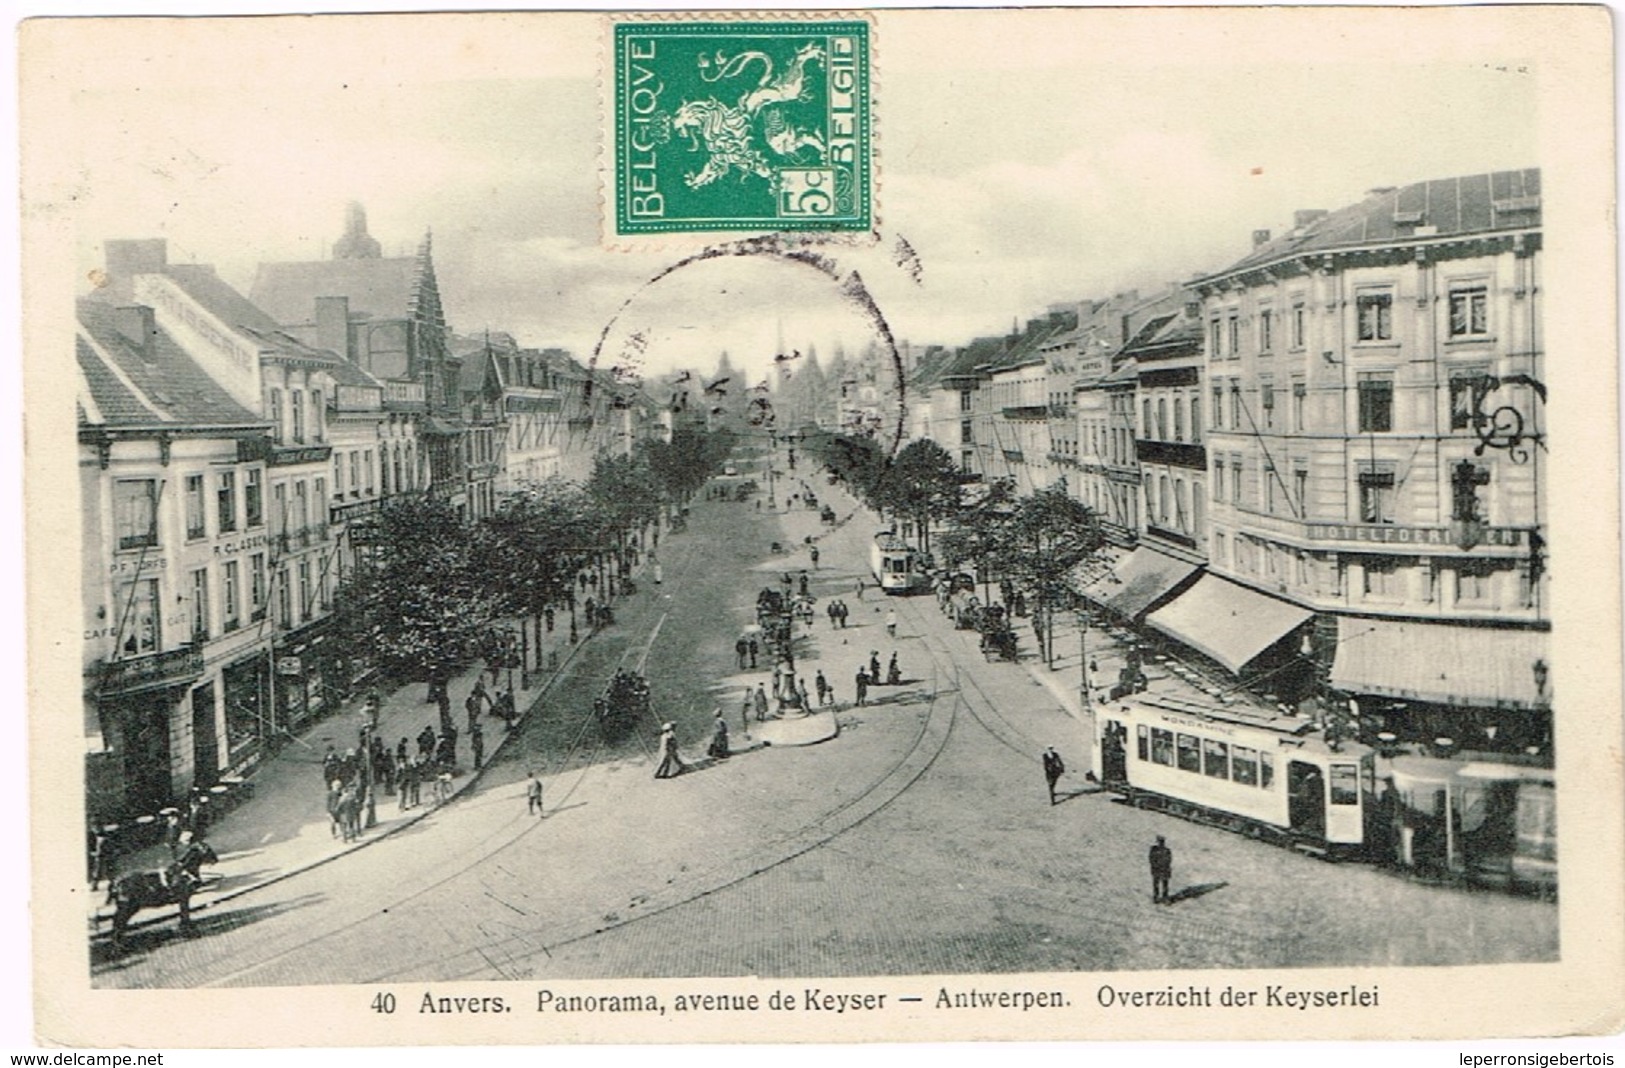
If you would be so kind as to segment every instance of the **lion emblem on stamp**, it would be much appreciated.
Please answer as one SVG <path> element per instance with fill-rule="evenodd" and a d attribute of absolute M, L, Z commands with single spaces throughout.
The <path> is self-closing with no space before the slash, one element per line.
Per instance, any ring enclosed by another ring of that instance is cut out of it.
<path fill-rule="evenodd" d="M 615 27 L 615 231 L 622 234 L 720 230 L 864 230 L 870 227 L 871 164 L 867 23 L 776 23 L 682 25 L 635 23 Z"/>

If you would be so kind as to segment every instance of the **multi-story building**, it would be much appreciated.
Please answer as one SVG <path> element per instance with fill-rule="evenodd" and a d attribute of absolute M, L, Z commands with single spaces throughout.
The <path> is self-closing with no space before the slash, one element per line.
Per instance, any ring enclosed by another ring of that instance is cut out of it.
<path fill-rule="evenodd" d="M 1545 746 L 1550 722 L 1548 580 L 1544 554 L 1546 513 L 1539 171 L 1523 170 L 1444 179 L 1371 192 L 1363 201 L 1335 212 L 1299 212 L 1292 231 L 1276 239 L 1261 231 L 1247 257 L 1192 284 L 1206 324 L 1211 570 L 1234 587 L 1266 592 L 1318 618 L 1301 650 L 1315 655 L 1323 681 L 1403 728 L 1449 738 L 1468 749 Z M 1281 612 L 1238 616 L 1230 626 L 1275 628 L 1296 616 Z"/>
<path fill-rule="evenodd" d="M 267 466 L 259 446 L 269 426 L 246 398 L 224 388 L 159 324 L 152 308 L 88 299 L 78 305 L 77 335 L 79 468 L 83 547 L 84 672 L 89 814 L 109 819 L 150 813 L 254 759 L 269 728 L 266 711 L 272 675 L 271 636 L 261 625 L 271 598 L 271 547 L 267 533 Z"/>
<path fill-rule="evenodd" d="M 1171 291 L 1120 353 L 1136 366 L 1135 407 L 1139 420 L 1134 453 L 1140 468 L 1143 507 L 1140 540 L 1199 563 L 1206 559 L 1206 459 L 1202 431 L 1202 330 L 1199 305 L 1181 290 Z"/>

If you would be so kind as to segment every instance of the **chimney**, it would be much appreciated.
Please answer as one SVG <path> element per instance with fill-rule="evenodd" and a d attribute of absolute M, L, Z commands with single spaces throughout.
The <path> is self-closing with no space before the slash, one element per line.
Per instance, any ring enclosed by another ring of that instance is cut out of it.
<path fill-rule="evenodd" d="M 162 238 L 143 239 L 108 240 L 104 244 L 107 274 L 114 280 L 126 280 L 138 274 L 164 273 L 167 266 L 167 240 Z"/>
<path fill-rule="evenodd" d="M 122 337 L 149 363 L 155 360 L 155 336 L 157 331 L 154 312 L 151 307 L 139 305 L 117 307 L 114 312 L 114 326 Z"/>
<path fill-rule="evenodd" d="M 1301 209 L 1294 212 L 1294 229 L 1302 229 L 1327 216 L 1328 212 L 1323 209 Z"/>
<path fill-rule="evenodd" d="M 1252 244 L 1255 249 L 1269 242 L 1271 237 L 1271 231 L 1268 229 L 1255 229 L 1252 233 Z"/>
<path fill-rule="evenodd" d="M 350 347 L 348 298 L 344 296 L 320 296 L 315 298 L 315 346 L 335 353 L 347 360 L 354 359 Z"/>

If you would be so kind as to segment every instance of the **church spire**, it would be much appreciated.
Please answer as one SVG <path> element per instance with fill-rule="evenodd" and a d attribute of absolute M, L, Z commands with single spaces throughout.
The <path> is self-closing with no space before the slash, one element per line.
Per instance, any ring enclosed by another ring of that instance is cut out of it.
<path fill-rule="evenodd" d="M 364 208 L 359 202 L 353 201 L 347 205 L 345 231 L 333 248 L 333 259 L 376 259 L 381 257 L 381 244 L 368 233 Z"/>

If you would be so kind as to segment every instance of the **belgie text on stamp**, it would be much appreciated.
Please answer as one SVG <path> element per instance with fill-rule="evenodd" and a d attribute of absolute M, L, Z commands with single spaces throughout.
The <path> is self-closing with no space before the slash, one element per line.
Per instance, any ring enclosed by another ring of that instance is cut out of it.
<path fill-rule="evenodd" d="M 868 25 L 862 21 L 813 23 L 788 21 L 756 23 L 624 23 L 614 28 L 614 228 L 617 235 L 746 230 L 867 231 L 872 223 L 872 173 Z"/>

